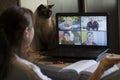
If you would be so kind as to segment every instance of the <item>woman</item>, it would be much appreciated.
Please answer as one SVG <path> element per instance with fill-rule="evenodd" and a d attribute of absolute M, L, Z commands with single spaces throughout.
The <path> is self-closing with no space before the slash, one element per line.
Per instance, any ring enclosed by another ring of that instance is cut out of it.
<path fill-rule="evenodd" d="M 70 39 L 70 35 L 71 36 L 69 32 L 65 31 L 64 33 L 63 31 L 63 40 L 60 42 L 63 44 L 74 44 L 74 42 Z"/>
<path fill-rule="evenodd" d="M 96 45 L 96 43 L 94 41 L 94 37 L 93 32 L 87 32 L 86 39 L 86 41 L 81 44 L 84 45 Z"/>
<path fill-rule="evenodd" d="M 0 57 L 1 61 L 0 59 L 0 80 L 51 80 L 51 79 L 41 73 L 40 69 L 35 65 L 30 62 L 19 57 L 20 55 L 25 53 L 30 44 L 32 40 L 34 35 L 33 20 L 33 14 L 30 10 L 23 8 L 21 8 L 16 6 L 8 9 L 4 12 L 1 14 L 0 19 L 0 55 L 1 53 Z"/>
<path fill-rule="evenodd" d="M 51 79 L 41 73 L 40 69 L 35 65 L 28 61 L 24 59 L 20 58 L 20 55 L 25 53 L 31 42 L 34 35 L 33 20 L 32 14 L 33 15 L 31 11 L 27 9 L 18 7 L 17 6 L 8 9 L 0 15 L 0 80 L 51 80 Z M 114 64 L 118 62 L 118 60 L 111 60 L 113 59 L 108 60 L 106 58 L 101 61 L 101 65 L 100 65 L 95 73 L 95 74 L 92 75 L 89 80 L 98 80 L 100 77 L 103 71 L 107 69 L 113 65 Z M 101 73 L 97 73 L 98 70 Z M 96 73 L 98 74 L 97 76 L 95 75 Z M 107 61 L 104 63 L 103 61 Z"/>

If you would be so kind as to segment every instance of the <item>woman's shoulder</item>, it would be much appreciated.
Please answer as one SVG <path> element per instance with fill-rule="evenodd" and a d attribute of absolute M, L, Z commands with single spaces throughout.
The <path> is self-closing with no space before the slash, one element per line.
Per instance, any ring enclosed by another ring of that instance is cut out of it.
<path fill-rule="evenodd" d="M 92 42 L 92 45 L 96 45 L 96 43 L 94 42 Z"/>
<path fill-rule="evenodd" d="M 87 42 L 83 42 L 83 43 L 80 44 L 82 45 L 87 45 Z"/>
<path fill-rule="evenodd" d="M 24 59 L 17 56 L 16 55 L 16 59 L 15 57 L 11 62 L 13 74 L 18 75 L 19 78 L 19 76 L 24 77 L 26 74 L 26 78 L 29 78 L 24 80 L 52 80 L 49 78 L 41 72 L 40 68 L 34 64 Z M 16 80 L 18 79 L 14 79 L 12 80 Z M 16 74 L 14 73 L 19 72 Z M 23 80 L 25 79 L 20 79 Z"/>
<path fill-rule="evenodd" d="M 34 67 L 35 65 L 32 63 L 24 59 L 17 56 L 12 60 L 11 61 L 11 65 L 15 66 L 15 67 L 19 68 L 23 69 L 22 68 L 26 70 L 28 70 Z"/>
<path fill-rule="evenodd" d="M 8 76 L 8 80 L 19 80 L 18 78 L 20 78 L 20 80 L 38 80 L 43 80 L 39 78 L 41 77 L 38 77 L 38 74 L 37 76 L 33 69 L 34 65 L 28 61 L 27 61 L 23 59 L 23 61 L 20 60 L 16 58 L 15 58 L 11 61 L 10 66 L 11 64 L 10 70 L 10 74 Z"/>

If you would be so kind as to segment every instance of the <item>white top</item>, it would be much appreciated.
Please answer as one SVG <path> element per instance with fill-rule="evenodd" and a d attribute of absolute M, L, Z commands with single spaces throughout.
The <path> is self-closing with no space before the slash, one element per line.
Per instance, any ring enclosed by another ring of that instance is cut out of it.
<path fill-rule="evenodd" d="M 19 57 L 20 56 L 15 55 L 15 58 L 11 60 L 10 66 L 11 65 L 9 73 L 8 74 L 10 75 L 8 75 L 6 80 L 53 80 L 49 78 L 43 74 L 42 73 L 39 67 L 28 61 L 24 59 Z"/>

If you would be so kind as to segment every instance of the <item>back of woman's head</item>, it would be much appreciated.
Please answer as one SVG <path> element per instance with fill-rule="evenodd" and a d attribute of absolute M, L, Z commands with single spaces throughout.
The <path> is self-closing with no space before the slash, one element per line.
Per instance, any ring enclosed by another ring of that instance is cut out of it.
<path fill-rule="evenodd" d="M 29 26 L 29 20 L 27 19 L 27 15 L 32 15 L 32 12 L 29 10 L 24 8 L 20 8 L 20 7 L 15 6 L 13 7 L 12 7 L 3 12 L 0 17 L 0 27 L 4 29 L 6 35 L 10 43 L 10 45 L 16 45 L 21 44 L 21 40 L 23 36 L 23 32 L 25 29 L 25 28 Z"/>
<path fill-rule="evenodd" d="M 26 15 L 30 15 L 33 19 L 32 15 L 33 15 L 31 11 L 30 10 L 25 8 L 21 8 L 17 6 L 16 6 L 9 8 L 3 12 L 0 16 L 0 80 L 4 80 L 5 77 L 9 69 L 9 63 L 12 53 L 13 53 L 11 49 L 12 49 L 13 45 L 15 47 L 20 47 L 20 46 L 22 42 L 24 31 L 27 28 L 25 27 L 29 27 L 29 23 L 28 16 Z"/>

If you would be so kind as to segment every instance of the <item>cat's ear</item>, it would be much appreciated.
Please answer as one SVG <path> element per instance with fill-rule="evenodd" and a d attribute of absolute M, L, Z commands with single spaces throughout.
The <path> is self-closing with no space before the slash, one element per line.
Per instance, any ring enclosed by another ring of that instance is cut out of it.
<path fill-rule="evenodd" d="M 45 7 L 42 3 L 38 8 L 38 10 L 44 9 Z"/>
<path fill-rule="evenodd" d="M 49 5 L 47 6 L 51 9 L 54 5 L 55 4 L 51 5 Z"/>

